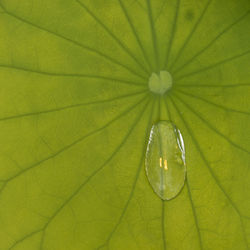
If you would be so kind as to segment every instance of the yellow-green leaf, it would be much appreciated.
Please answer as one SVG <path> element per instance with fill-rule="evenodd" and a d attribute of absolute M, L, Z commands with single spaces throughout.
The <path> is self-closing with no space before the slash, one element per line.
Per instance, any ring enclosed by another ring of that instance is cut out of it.
<path fill-rule="evenodd" d="M 184 250 L 245 250 L 250 248 L 250 110 L 250 0 L 53 0 L 0 0 L 0 250 L 79 250 L 106 249 L 121 250 L 125 249 Z M 184 139 L 186 154 L 187 178 L 183 189 L 177 197 L 169 201 L 163 201 L 154 192 L 147 179 L 145 171 L 145 154 L 150 127 L 160 120 L 170 120 L 179 128 Z"/>

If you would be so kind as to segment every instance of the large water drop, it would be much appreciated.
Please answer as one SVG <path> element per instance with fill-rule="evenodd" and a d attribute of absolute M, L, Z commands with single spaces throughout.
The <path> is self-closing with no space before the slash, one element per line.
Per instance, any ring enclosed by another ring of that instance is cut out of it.
<path fill-rule="evenodd" d="M 165 200 L 169 200 L 177 196 L 180 191 L 184 185 L 185 181 L 186 172 L 185 153 L 184 143 L 183 138 L 180 131 L 172 122 L 168 121 L 160 121 L 153 125 L 150 132 L 150 135 L 147 147 L 145 163 L 147 177 L 152 187 L 155 192 L 161 199 Z"/>

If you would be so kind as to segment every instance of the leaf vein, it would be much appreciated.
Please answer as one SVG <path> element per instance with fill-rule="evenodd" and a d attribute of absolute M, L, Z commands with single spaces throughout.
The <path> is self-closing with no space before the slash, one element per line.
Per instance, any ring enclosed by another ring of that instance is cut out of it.
<path fill-rule="evenodd" d="M 156 71 L 159 67 L 159 59 L 158 48 L 157 37 L 155 27 L 153 21 L 153 15 L 152 11 L 151 2 L 150 0 L 147 0 L 147 11 L 150 24 L 151 33 L 153 45 L 155 57 L 156 69 Z"/>
<path fill-rule="evenodd" d="M 239 217 L 240 221 L 241 228 L 243 233 L 243 238 L 248 249 L 249 249 L 247 241 L 245 229 L 243 225 L 242 219 L 242 215 L 240 211 L 236 205 L 227 193 L 222 185 L 220 184 L 219 179 L 218 179 L 210 165 L 202 151 L 198 142 L 193 132 L 187 123 L 173 99 L 173 98 L 170 97 L 170 99 L 176 110 L 181 118 L 182 121 L 191 137 L 193 142 L 196 147 L 198 153 L 200 154 L 201 158 L 205 164 L 205 165 L 209 171 L 209 172 L 213 178 L 213 179 L 226 198 L 230 203 Z"/>
<path fill-rule="evenodd" d="M 146 148 L 146 142 L 144 145 L 144 149 L 141 157 L 140 162 L 137 169 L 135 176 L 130 193 L 128 198 L 124 206 L 120 216 L 112 231 L 110 233 L 106 240 L 107 241 L 96 249 L 98 249 L 102 248 L 104 246 L 109 246 L 109 244 L 110 240 L 120 224 L 126 212 L 130 202 L 133 196 L 136 186 L 139 176 L 141 169 L 143 164 L 142 164 L 144 157 L 144 152 Z M 148 126 L 146 130 L 146 134 L 147 136 L 152 120 L 153 112 L 154 104 L 155 106 L 155 101 L 153 101 L 153 102 L 150 114 L 151 114 L 149 119 Z"/>
<path fill-rule="evenodd" d="M 220 105 L 205 99 L 199 96 L 179 90 L 175 90 L 182 94 L 190 97 L 196 99 L 200 100 L 215 107 L 219 108 L 227 112 L 233 112 L 246 115 L 250 115 L 250 112 L 243 111 L 229 108 L 224 106 L 225 105 Z"/>
<path fill-rule="evenodd" d="M 123 146 L 136 126 L 136 125 L 142 116 L 143 112 L 141 112 L 139 116 L 136 119 L 134 123 L 129 130 L 125 137 L 124 137 L 122 141 L 107 160 L 98 168 L 77 188 L 69 197 L 53 214 L 45 225 L 43 230 L 45 232 L 48 226 L 52 221 L 60 212 L 82 189 L 90 180 L 106 166 L 114 157 L 120 150 Z M 144 106 L 144 108 L 143 110 L 144 112 L 149 103 L 149 101 L 147 101 L 147 102 Z M 43 248 L 42 246 L 41 250 Z"/>
<path fill-rule="evenodd" d="M 124 14 L 125 15 L 127 20 L 129 24 L 133 34 L 143 54 L 144 58 L 148 64 L 151 70 L 152 68 L 152 66 L 147 55 L 145 50 L 139 37 L 131 20 L 127 10 L 124 5 L 122 1 L 123 0 L 118 0 L 122 10 L 123 10 Z"/>
<path fill-rule="evenodd" d="M 201 22 L 209 6 L 212 1 L 213 0 L 208 0 L 207 3 L 204 8 L 200 16 L 197 21 L 193 27 L 193 28 L 189 34 L 187 38 L 183 44 L 183 45 L 177 54 L 177 55 L 172 64 L 170 67 L 170 70 L 172 70 L 175 64 L 178 60 L 181 55 L 188 44 L 190 40 L 195 32 L 197 28 Z"/>
<path fill-rule="evenodd" d="M 36 115 L 40 115 L 45 114 L 56 112 L 70 109 L 74 108 L 78 108 L 84 106 L 91 105 L 102 104 L 107 102 L 111 102 L 117 100 L 142 94 L 148 91 L 139 91 L 141 92 L 137 92 L 125 95 L 119 96 L 114 98 L 97 101 L 96 101 L 81 103 L 70 105 L 65 106 L 52 109 L 39 111 L 26 113 L 15 115 L 4 117 L 0 118 L 0 122 L 3 121 L 5 121 L 15 119 L 32 116 Z"/>
<path fill-rule="evenodd" d="M 184 68 L 192 62 L 199 56 L 203 53 L 217 41 L 222 36 L 230 30 L 237 24 L 241 21 L 247 16 L 249 15 L 250 11 L 248 11 L 245 13 L 239 18 L 228 26 L 222 31 L 212 40 L 201 50 L 197 53 L 190 59 L 185 63 L 174 71 L 175 74 Z"/>
<path fill-rule="evenodd" d="M 246 153 L 250 154 L 250 152 L 246 149 L 232 141 L 232 140 L 228 138 L 221 132 L 216 128 L 213 126 L 198 113 L 189 105 L 185 102 L 179 97 L 175 94 L 175 97 L 181 102 L 194 114 L 209 128 L 213 131 L 220 136 L 231 145 L 240 150 Z"/>
<path fill-rule="evenodd" d="M 99 75 L 72 73 L 58 73 L 54 72 L 42 71 L 26 68 L 17 66 L 9 65 L 6 64 L 6 65 L 1 64 L 0 66 L 1 68 L 12 69 L 20 71 L 23 71 L 38 74 L 51 76 L 60 77 L 72 77 L 87 78 L 100 79 L 110 81 L 115 81 L 121 83 L 130 85 L 143 86 L 145 87 L 145 83 L 141 82 L 136 82 L 120 79 L 109 77 Z"/>
<path fill-rule="evenodd" d="M 178 16 L 179 16 L 179 12 L 180 4 L 181 0 L 177 0 L 177 4 L 174 20 L 172 29 L 169 43 L 166 54 L 166 60 L 165 58 L 164 68 L 167 68 L 170 54 L 171 52 L 172 46 L 176 31 Z"/>
<path fill-rule="evenodd" d="M 140 78 L 144 80 L 147 78 L 143 75 L 141 75 L 137 72 L 129 67 L 125 65 L 113 58 L 93 48 L 87 46 L 83 44 L 65 36 L 61 34 L 59 34 L 55 32 L 40 26 L 18 16 L 6 10 L 0 2 L 0 6 L 5 9 L 5 14 L 6 14 L 20 21 L 38 29 L 53 35 L 70 43 L 80 48 L 97 55 L 111 62 L 115 65 L 117 65 L 125 69 L 136 76 L 140 77 Z"/>
<path fill-rule="evenodd" d="M 229 58 L 227 58 L 225 59 L 208 66 L 198 70 L 190 72 L 186 74 L 184 74 L 176 78 L 176 80 L 180 80 L 187 77 L 200 73 L 204 72 L 213 68 L 217 68 L 215 67 L 220 66 L 224 64 L 232 61 L 247 55 L 250 53 L 250 50 L 249 50 L 247 51 L 246 51 L 240 54 L 238 54 Z"/>
<path fill-rule="evenodd" d="M 135 108 L 146 99 L 149 97 L 145 96 L 147 97 L 143 97 L 140 101 L 135 104 L 131 106 L 119 115 L 114 118 L 103 126 L 97 129 L 92 131 L 81 137 L 69 144 L 65 146 L 56 152 L 49 156 L 44 158 L 41 160 L 33 164 L 26 168 L 9 178 L 5 180 L 4 179 L 4 184 L 0 191 L 0 195 L 3 192 L 9 182 L 18 177 L 22 175 L 28 171 L 35 168 L 39 166 L 43 163 L 56 157 L 67 150 L 78 144 L 84 140 L 85 139 L 99 132 L 100 132 L 125 115 L 131 111 Z"/>
<path fill-rule="evenodd" d="M 115 35 L 101 20 L 97 18 L 94 14 L 85 4 L 78 0 L 74 0 L 94 19 L 108 34 L 109 34 L 124 51 L 134 60 L 137 64 L 145 73 L 149 74 L 149 72 L 143 65 L 131 52 Z"/>

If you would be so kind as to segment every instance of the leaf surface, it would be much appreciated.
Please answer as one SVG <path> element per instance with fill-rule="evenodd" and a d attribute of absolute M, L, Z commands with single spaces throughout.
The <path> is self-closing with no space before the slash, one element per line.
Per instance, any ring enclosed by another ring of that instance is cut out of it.
<path fill-rule="evenodd" d="M 0 249 L 29 250 L 128 249 L 169 249 L 173 250 L 220 249 L 250 249 L 250 157 L 250 110 L 249 82 L 250 76 L 250 3 L 246 0 L 125 0 L 74 0 L 36 1 L 0 0 Z M 144 169 L 145 152 L 150 129 L 157 120 L 171 120 L 180 130 L 184 138 L 186 151 L 187 177 L 186 183 L 180 194 L 173 200 L 164 202 L 156 196 L 149 184 Z M 173 88 L 162 96 L 149 92 L 148 83 L 151 74 L 166 70 L 173 76 Z"/>

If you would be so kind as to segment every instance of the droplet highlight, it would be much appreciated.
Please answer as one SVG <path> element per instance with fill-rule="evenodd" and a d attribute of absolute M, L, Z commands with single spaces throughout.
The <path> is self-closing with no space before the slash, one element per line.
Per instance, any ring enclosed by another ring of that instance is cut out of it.
<path fill-rule="evenodd" d="M 180 131 L 172 122 L 168 121 L 160 121 L 153 125 L 151 129 L 148 143 L 147 148 L 145 162 L 146 173 L 150 184 L 155 192 L 160 198 L 164 200 L 168 200 L 172 199 L 178 195 L 184 185 L 185 181 L 186 174 L 185 151 L 183 138 Z"/>
<path fill-rule="evenodd" d="M 162 95 L 172 87 L 172 78 L 171 74 L 167 71 L 160 71 L 160 73 L 159 74 L 153 73 L 152 74 L 149 79 L 148 85 L 151 92 Z"/>

